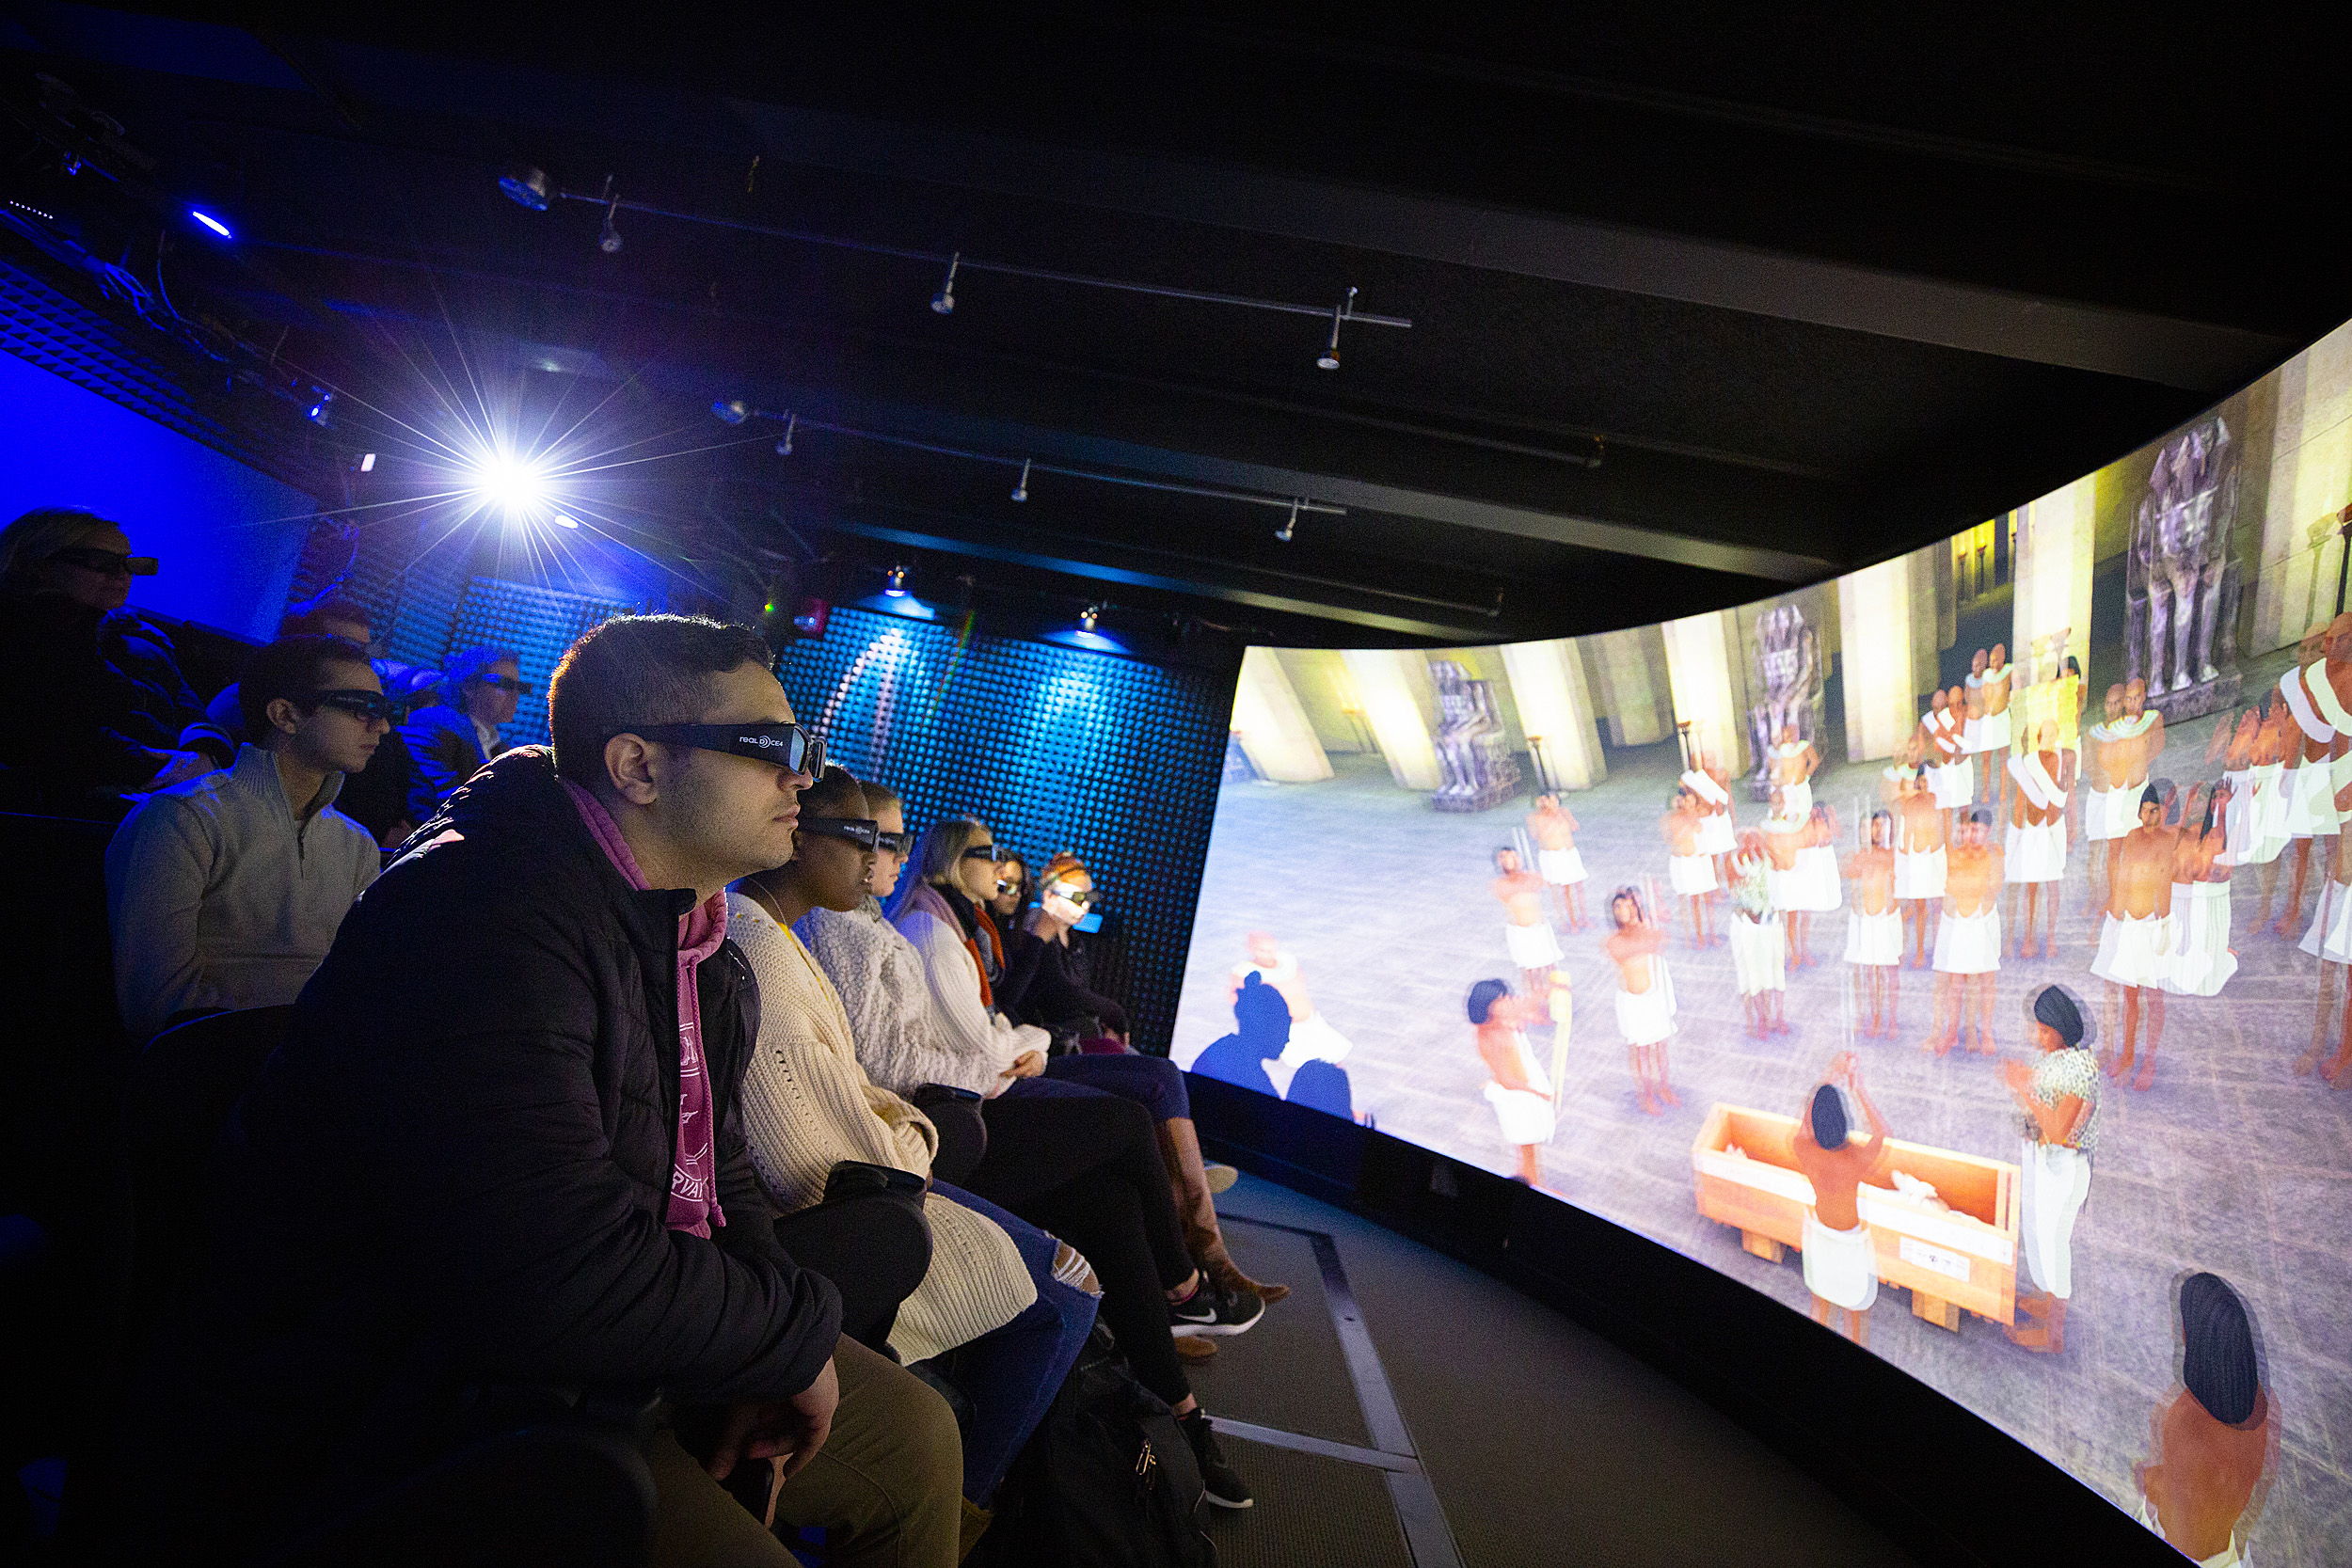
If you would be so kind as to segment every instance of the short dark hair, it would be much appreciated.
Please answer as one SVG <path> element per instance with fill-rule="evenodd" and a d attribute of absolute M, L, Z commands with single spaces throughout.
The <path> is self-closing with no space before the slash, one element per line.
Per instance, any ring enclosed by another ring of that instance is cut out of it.
<path fill-rule="evenodd" d="M 279 638 L 306 634 L 333 635 L 323 630 L 328 625 L 356 625 L 366 627 L 373 633 L 374 628 L 372 614 L 366 608 L 351 598 L 337 596 L 306 606 L 297 613 L 287 614 L 278 626 Z"/>
<path fill-rule="evenodd" d="M 1498 978 L 1489 978 L 1474 983 L 1468 994 L 1466 1007 L 1469 1022 L 1482 1026 L 1488 1022 L 1493 1003 L 1512 994 L 1509 983 Z"/>
<path fill-rule="evenodd" d="M 2229 1425 L 2240 1425 L 2251 1417 L 2261 1385 L 2261 1370 L 2251 1323 L 2242 1301 L 2222 1277 L 2202 1271 L 2188 1276 L 2181 1285 L 2177 1303 L 2184 1344 L 2183 1381 L 2189 1394 L 2217 1420 Z"/>
<path fill-rule="evenodd" d="M 800 806 L 803 816 L 840 816 L 843 805 L 865 805 L 863 788 L 859 780 L 846 769 L 837 766 L 828 766 L 818 780 L 803 791 L 800 797 Z"/>
<path fill-rule="evenodd" d="M 440 683 L 442 700 L 453 707 L 462 706 L 464 684 L 477 680 L 499 662 L 513 661 L 519 667 L 519 656 L 512 650 L 495 646 L 483 645 L 467 648 L 450 657 L 443 670 Z"/>
<path fill-rule="evenodd" d="M 283 697 L 294 704 L 298 711 L 310 711 L 313 695 L 324 688 L 326 667 L 342 662 L 370 668 L 370 659 L 363 649 L 341 638 L 316 634 L 299 634 L 278 639 L 254 653 L 243 671 L 238 687 L 238 702 L 246 737 L 258 745 L 276 733 L 266 712 L 271 702 Z"/>
<path fill-rule="evenodd" d="M 549 726 L 558 774 L 593 790 L 605 788 L 602 757 L 607 740 L 638 725 L 699 721 L 708 705 L 708 680 L 749 662 L 768 670 L 774 655 L 758 630 L 700 617 L 654 615 L 616 617 L 586 632 L 566 650 L 553 671 L 548 696 Z"/>
<path fill-rule="evenodd" d="M 1850 1128 L 1843 1099 L 1835 1085 L 1823 1084 L 1817 1087 L 1811 1102 L 1809 1119 L 1812 1136 L 1819 1147 L 1833 1150 L 1843 1148 L 1848 1143 Z"/>

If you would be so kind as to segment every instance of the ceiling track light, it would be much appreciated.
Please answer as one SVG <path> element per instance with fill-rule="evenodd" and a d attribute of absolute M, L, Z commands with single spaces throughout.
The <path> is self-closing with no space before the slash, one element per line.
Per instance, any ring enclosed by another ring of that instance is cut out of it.
<path fill-rule="evenodd" d="M 784 433 L 775 445 L 775 452 L 781 456 L 790 456 L 793 451 L 793 438 L 797 426 L 797 414 L 787 410 Z"/>
<path fill-rule="evenodd" d="M 499 188 L 511 199 L 529 210 L 545 212 L 550 204 L 550 186 L 545 171 L 534 166 L 517 166 L 500 177 Z"/>
<path fill-rule="evenodd" d="M 620 201 L 615 187 L 615 177 L 609 175 L 605 187 L 605 212 L 597 245 L 605 255 L 616 254 L 623 247 L 623 241 L 615 226 L 615 216 Z"/>
<path fill-rule="evenodd" d="M 557 200 L 590 202 L 606 209 L 607 232 L 619 211 L 877 257 L 946 265 L 946 277 L 930 307 L 943 316 L 954 310 L 953 284 L 962 266 L 996 275 L 1196 303 L 1333 319 L 1333 307 L 977 259 L 966 262 L 959 250 L 950 255 L 670 208 L 648 202 L 619 199 L 610 179 L 601 194 L 552 186 L 542 170 L 521 166 L 500 178 L 500 188 L 518 203 L 537 210 Z M 1353 303 L 1358 292 L 1353 287 L 1336 311 L 1337 322 L 1408 329 L 1414 325 L 1410 318 L 1358 311 Z M 1326 357 L 1336 359 L 1336 333 Z"/>
<path fill-rule="evenodd" d="M 1293 539 L 1299 511 L 1304 503 L 1303 499 L 1294 499 L 1290 502 L 1288 515 L 1282 527 L 1276 531 L 1275 536 L 1280 542 L 1288 543 Z"/>
<path fill-rule="evenodd" d="M 1025 502 L 1028 475 L 1033 471 L 1121 486 L 1234 501 L 1288 510 L 1288 520 L 1276 536 L 1288 541 L 1300 514 L 1346 516 L 1346 507 L 1304 497 L 1285 497 L 1259 492 L 1114 473 L 972 450 L 819 420 L 810 420 L 807 427 L 833 435 L 986 464 L 1011 467 L 1018 461 L 1021 476 L 1010 499 Z M 785 423 L 787 438 L 801 424 L 796 412 L 778 413 L 750 404 L 745 399 L 716 400 L 711 406 L 713 416 L 728 425 L 740 425 L 755 418 Z M 780 440 L 777 450 L 784 452 L 787 443 Z"/>
<path fill-rule="evenodd" d="M 1354 302 L 1359 291 L 1357 287 L 1349 286 L 1345 300 L 1333 309 L 1328 342 L 1326 349 L 1316 361 L 1318 368 L 1327 371 L 1336 370 L 1340 367 L 1339 341 L 1342 324 L 1353 318 Z"/>

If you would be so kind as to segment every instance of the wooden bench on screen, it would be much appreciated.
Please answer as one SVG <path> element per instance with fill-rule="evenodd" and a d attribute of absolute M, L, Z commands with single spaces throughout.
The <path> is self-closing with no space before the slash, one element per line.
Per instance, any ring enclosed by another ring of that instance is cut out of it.
<path fill-rule="evenodd" d="M 2016 1164 L 1889 1138 L 1877 1183 L 1860 1194 L 1860 1214 L 1870 1227 L 1880 1281 L 1910 1290 L 1915 1315 L 1957 1331 L 1963 1308 L 2005 1325 L 2014 1321 L 2022 1196 Z M 1778 1262 L 1785 1247 L 1801 1247 L 1804 1215 L 1814 1200 L 1810 1182 L 1796 1167 L 1792 1144 L 1798 1122 L 1789 1116 L 1718 1103 L 1711 1108 L 1692 1148 L 1697 1204 L 1700 1216 L 1738 1228 L 1745 1251 Z M 1896 1198 L 1886 1173 L 1897 1169 L 1932 1184 L 1950 1212 L 1939 1212 Z"/>

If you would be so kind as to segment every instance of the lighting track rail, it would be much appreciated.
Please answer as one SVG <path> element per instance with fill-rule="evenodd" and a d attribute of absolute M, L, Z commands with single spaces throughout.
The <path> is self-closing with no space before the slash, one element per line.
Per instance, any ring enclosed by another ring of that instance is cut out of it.
<path fill-rule="evenodd" d="M 1315 364 L 1326 371 L 1338 369 L 1340 329 L 1348 325 L 1410 329 L 1412 319 L 1357 309 L 1358 288 L 1349 287 L 1343 299 L 1327 306 L 1112 277 L 983 259 L 960 251 L 945 253 L 888 245 L 666 207 L 619 197 L 610 177 L 601 191 L 576 190 L 550 183 L 543 170 L 528 166 L 510 172 L 499 181 L 502 191 L 522 206 L 542 212 L 557 201 L 589 203 L 604 213 L 598 245 L 609 254 L 621 248 L 614 220 L 619 214 L 651 216 L 862 254 L 925 262 L 946 268 L 946 282 L 930 303 L 935 313 L 951 315 L 957 303 L 953 286 L 958 276 L 977 273 L 1329 320 L 1331 333 Z"/>
<path fill-rule="evenodd" d="M 756 418 L 785 425 L 787 434 L 776 445 L 780 456 L 791 453 L 790 440 L 797 433 L 811 430 L 1019 470 L 1022 478 L 1010 499 L 1025 501 L 1030 473 L 1050 474 L 1122 486 L 1230 500 L 1284 511 L 1293 523 L 1299 515 L 1346 516 L 1346 508 L 1308 499 L 1115 474 L 1049 463 L 1025 456 L 1017 458 L 814 419 L 788 410 L 781 413 L 756 407 L 739 399 L 714 402 L 711 412 L 723 422 L 738 426 Z"/>

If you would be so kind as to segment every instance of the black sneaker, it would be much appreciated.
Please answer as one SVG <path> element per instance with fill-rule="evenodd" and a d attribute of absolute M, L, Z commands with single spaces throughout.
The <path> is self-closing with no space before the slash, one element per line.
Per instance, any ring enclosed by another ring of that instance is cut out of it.
<path fill-rule="evenodd" d="M 1229 1291 L 1220 1286 L 1203 1270 L 1194 1295 L 1183 1302 L 1168 1305 L 1170 1334 L 1177 1338 L 1199 1336 L 1230 1336 L 1244 1333 L 1263 1316 L 1265 1305 L 1256 1293 L 1246 1289 Z"/>
<path fill-rule="evenodd" d="M 1253 1506 L 1254 1499 L 1248 1487 L 1225 1461 L 1205 1411 L 1197 1410 L 1177 1419 L 1194 1452 L 1208 1501 L 1218 1507 L 1239 1510 Z"/>

